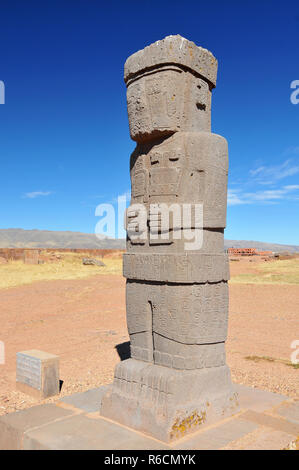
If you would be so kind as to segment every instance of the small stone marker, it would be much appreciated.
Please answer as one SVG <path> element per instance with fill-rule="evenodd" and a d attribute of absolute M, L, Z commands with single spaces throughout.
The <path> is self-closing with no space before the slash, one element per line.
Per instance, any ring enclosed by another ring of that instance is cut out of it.
<path fill-rule="evenodd" d="M 93 265 L 103 267 L 107 266 L 101 261 L 96 259 L 90 258 L 83 258 L 82 261 L 83 265 Z"/>
<path fill-rule="evenodd" d="M 16 379 L 17 389 L 26 394 L 39 398 L 45 398 L 59 394 L 59 357 L 49 353 L 38 350 L 19 351 L 17 354 Z"/>

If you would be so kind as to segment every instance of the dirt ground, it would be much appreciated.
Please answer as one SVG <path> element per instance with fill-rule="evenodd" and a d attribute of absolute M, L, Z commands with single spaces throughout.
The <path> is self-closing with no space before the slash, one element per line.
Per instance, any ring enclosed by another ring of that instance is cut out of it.
<path fill-rule="evenodd" d="M 119 274 L 95 275 L 89 278 L 72 280 L 46 280 L 7 289 L 0 289 L 0 339 L 5 345 L 5 364 L 0 366 L 0 415 L 38 404 L 38 400 L 15 390 L 15 360 L 17 351 L 32 349 L 40 349 L 60 356 L 60 377 L 63 382 L 60 396 L 43 401 L 42 403 L 54 401 L 63 396 L 93 388 L 112 381 L 114 365 L 120 360 L 116 346 L 129 341 L 126 327 L 125 308 L 125 280 Z M 298 322 L 299 302 L 299 284 L 249 284 L 231 282 L 230 287 L 230 305 L 229 332 L 227 344 L 227 361 L 231 369 L 233 381 L 298 398 L 299 380 L 299 369 L 292 366 L 290 360 L 292 340 L 299 340 Z M 245 273 L 255 273 L 258 263 L 250 263 L 247 258 L 238 262 L 231 262 L 231 273 L 232 277 Z M 122 349 L 127 350 L 125 344 Z"/>

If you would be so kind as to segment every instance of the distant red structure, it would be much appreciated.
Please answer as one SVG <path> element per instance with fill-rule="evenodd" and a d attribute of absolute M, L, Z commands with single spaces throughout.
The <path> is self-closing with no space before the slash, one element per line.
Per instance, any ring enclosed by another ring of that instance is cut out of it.
<path fill-rule="evenodd" d="M 251 256 L 255 255 L 262 256 L 269 256 L 273 254 L 273 252 L 271 251 L 259 251 L 255 248 L 228 248 L 228 254 L 234 256 Z"/>

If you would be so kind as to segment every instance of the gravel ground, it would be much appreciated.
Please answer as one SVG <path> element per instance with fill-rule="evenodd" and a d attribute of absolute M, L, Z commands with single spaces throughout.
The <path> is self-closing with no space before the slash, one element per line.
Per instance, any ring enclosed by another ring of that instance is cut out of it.
<path fill-rule="evenodd" d="M 1 317 L 0 340 L 5 342 L 6 362 L 0 366 L 0 415 L 41 403 L 52 402 L 63 396 L 93 388 L 112 382 L 114 365 L 120 360 L 115 346 L 128 342 L 125 314 L 125 281 L 120 275 L 101 275 L 81 280 L 43 281 L 24 286 L 0 290 L 0 305 Z M 293 351 L 290 346 L 292 341 L 299 338 L 298 322 L 299 302 L 299 285 L 272 285 L 230 284 L 230 305 L 229 334 L 227 344 L 227 361 L 231 368 L 233 381 L 298 398 L 299 370 L 287 364 Z M 15 362 L 16 352 L 28 349 L 40 349 L 60 356 L 60 376 L 63 383 L 60 396 L 40 401 L 17 391 L 15 385 Z M 243 260 L 231 264 L 232 275 L 254 271 L 257 264 Z"/>

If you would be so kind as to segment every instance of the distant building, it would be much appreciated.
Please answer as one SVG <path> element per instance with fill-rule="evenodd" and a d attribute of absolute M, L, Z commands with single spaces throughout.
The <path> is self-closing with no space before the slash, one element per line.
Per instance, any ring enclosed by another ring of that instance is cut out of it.
<path fill-rule="evenodd" d="M 228 252 L 229 255 L 236 256 L 251 256 L 255 255 L 264 256 L 269 256 L 273 254 L 273 252 L 271 251 L 259 251 L 258 249 L 254 248 L 228 248 L 227 252 Z"/>

